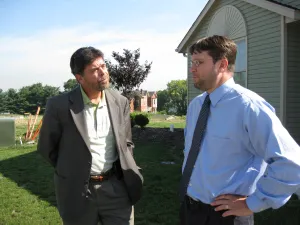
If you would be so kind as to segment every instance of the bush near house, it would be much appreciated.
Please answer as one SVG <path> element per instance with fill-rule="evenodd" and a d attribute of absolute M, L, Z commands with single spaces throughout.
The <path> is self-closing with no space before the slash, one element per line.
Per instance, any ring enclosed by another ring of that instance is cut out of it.
<path fill-rule="evenodd" d="M 143 115 L 149 119 L 151 119 L 149 118 L 153 115 L 151 113 L 143 112 L 133 111 L 135 112 L 130 113 L 130 116 L 131 114 L 134 118 L 137 114 L 138 115 L 142 114 Z"/>
<path fill-rule="evenodd" d="M 148 123 L 149 123 L 149 118 L 145 115 L 141 114 L 137 114 L 139 115 L 136 115 L 134 120 L 137 125 L 139 125 L 143 130 Z"/>
<path fill-rule="evenodd" d="M 136 126 L 134 125 L 139 125 L 141 127 L 143 126 L 143 128 L 148 124 L 150 119 L 151 115 L 150 113 L 140 112 L 132 112 L 131 114 L 130 112 L 131 126 L 132 127 Z M 140 116 L 138 118 L 139 122 L 137 122 L 135 118 L 136 118 L 137 114 L 138 115 Z M 141 124 L 146 123 L 147 124 L 144 124 L 146 125 L 141 125 L 137 123 L 141 123 Z M 140 118 L 144 117 L 147 118 L 147 119 L 142 119 Z M 148 118 L 148 121 L 147 123 L 145 122 L 147 121 Z"/>
<path fill-rule="evenodd" d="M 136 125 L 135 120 L 135 115 L 137 114 L 131 113 L 130 116 L 131 123 L 131 127 L 134 127 Z"/>

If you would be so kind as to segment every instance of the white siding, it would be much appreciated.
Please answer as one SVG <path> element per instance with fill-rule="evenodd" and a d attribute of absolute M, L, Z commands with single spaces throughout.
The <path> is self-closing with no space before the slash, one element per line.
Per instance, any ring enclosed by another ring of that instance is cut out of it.
<path fill-rule="evenodd" d="M 254 91 L 263 97 L 275 107 L 278 117 L 280 110 L 280 70 L 281 72 L 280 63 L 280 49 L 281 28 L 280 23 L 281 19 L 280 15 L 239 0 L 219 0 L 214 3 L 210 10 L 202 21 L 199 27 L 195 31 L 190 40 L 185 47 L 186 49 L 196 40 L 206 36 L 208 25 L 212 17 L 217 10 L 226 5 L 231 5 L 239 9 L 244 17 L 247 26 L 248 40 L 248 81 L 247 79 L 248 88 Z M 189 102 L 200 93 L 193 85 L 193 81 L 190 72 L 188 72 L 188 100 Z M 188 56 L 188 60 L 190 60 L 190 56 Z"/>

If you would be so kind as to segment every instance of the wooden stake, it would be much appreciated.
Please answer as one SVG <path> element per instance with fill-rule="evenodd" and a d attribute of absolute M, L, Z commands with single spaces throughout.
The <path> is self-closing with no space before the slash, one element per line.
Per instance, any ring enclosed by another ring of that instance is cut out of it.
<path fill-rule="evenodd" d="M 42 119 L 41 119 L 36 130 L 35 131 L 34 135 L 32 136 L 31 140 L 34 141 L 38 135 L 40 131 L 40 129 L 42 125 Z"/>
<path fill-rule="evenodd" d="M 27 128 L 25 139 L 26 140 L 28 140 L 30 128 L 31 128 L 31 122 L 32 118 L 30 113 L 29 116 Z"/>
<path fill-rule="evenodd" d="M 30 140 L 34 129 L 34 127 L 36 123 L 38 115 L 39 115 L 40 107 L 38 107 L 35 118 L 33 125 L 31 129 L 30 136 L 29 134 L 29 138 Z"/>

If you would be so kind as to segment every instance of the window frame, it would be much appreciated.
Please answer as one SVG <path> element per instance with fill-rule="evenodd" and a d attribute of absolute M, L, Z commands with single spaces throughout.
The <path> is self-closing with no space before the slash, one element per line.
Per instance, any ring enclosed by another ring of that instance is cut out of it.
<path fill-rule="evenodd" d="M 248 88 L 248 45 L 247 36 L 243 37 L 234 39 L 232 40 L 236 43 L 244 40 L 245 42 L 245 53 L 246 59 L 245 74 L 246 72 L 245 81 L 245 88 Z M 234 73 L 235 75 L 235 72 Z M 234 76 L 233 77 L 234 79 Z"/>

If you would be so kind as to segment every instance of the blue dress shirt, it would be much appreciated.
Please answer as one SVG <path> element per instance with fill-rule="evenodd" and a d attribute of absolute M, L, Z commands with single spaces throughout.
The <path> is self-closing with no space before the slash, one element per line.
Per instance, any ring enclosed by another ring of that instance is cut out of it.
<path fill-rule="evenodd" d="M 250 211 L 258 212 L 268 208 L 279 208 L 287 202 L 293 193 L 300 189 L 300 147 L 285 129 L 276 115 L 273 107 L 261 97 L 255 93 L 235 83 L 232 77 L 210 94 L 211 103 L 206 132 L 201 145 L 199 154 L 188 186 L 187 193 L 190 197 L 203 202 L 209 204 L 218 196 L 222 194 L 233 194 L 249 196 L 246 201 Z M 188 107 L 185 131 L 185 143 L 183 169 L 186 162 L 192 141 L 195 127 L 202 105 L 207 93 L 205 92 L 192 100 Z"/>

